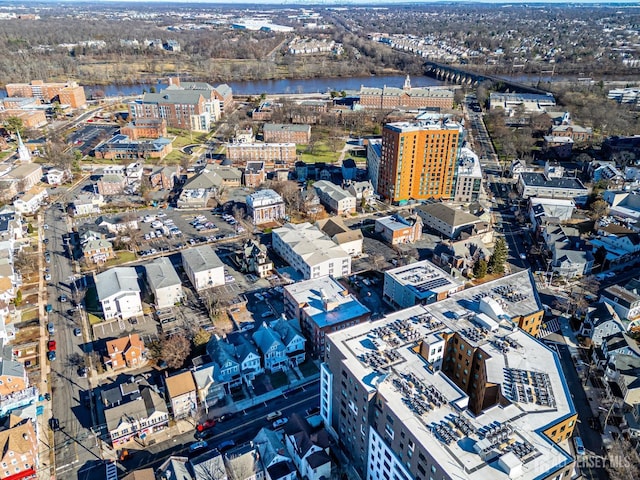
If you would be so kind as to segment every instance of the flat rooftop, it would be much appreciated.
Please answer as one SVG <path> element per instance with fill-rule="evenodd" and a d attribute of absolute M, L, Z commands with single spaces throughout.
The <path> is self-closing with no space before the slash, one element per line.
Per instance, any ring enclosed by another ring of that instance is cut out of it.
<path fill-rule="evenodd" d="M 330 276 L 325 276 L 318 278 L 300 282 L 284 287 L 294 301 L 299 305 L 303 305 L 302 310 L 321 328 L 338 323 L 343 323 L 370 313 L 369 309 L 363 305 L 341 284 Z"/>
<path fill-rule="evenodd" d="M 570 455 L 544 435 L 544 429 L 576 414 L 557 354 L 513 324 L 508 317 L 522 313 L 538 311 L 541 307 L 529 271 L 523 271 L 483 285 L 465 290 L 443 301 L 426 306 L 415 306 L 389 315 L 383 319 L 362 324 L 330 334 L 329 338 L 344 359 L 343 363 L 369 392 L 377 391 L 390 409 L 440 465 L 446 465 L 448 477 L 475 480 L 510 479 L 505 465 L 510 465 L 513 477 L 528 480 L 542 477 L 573 462 Z M 491 407 L 475 416 L 468 408 L 469 397 L 443 373 L 415 350 L 418 343 L 451 332 L 457 332 L 481 350 L 486 359 L 487 381 L 499 384 L 505 397 L 511 403 Z M 525 297 L 520 300 L 506 301 L 512 286 Z M 529 291 L 520 291 L 527 283 Z"/>
<path fill-rule="evenodd" d="M 450 275 L 427 260 L 414 263 L 386 271 L 386 273 L 400 283 L 406 286 L 411 287 L 416 291 L 418 295 L 429 293 L 436 293 L 447 292 L 460 287 L 462 284 L 456 280 Z"/>

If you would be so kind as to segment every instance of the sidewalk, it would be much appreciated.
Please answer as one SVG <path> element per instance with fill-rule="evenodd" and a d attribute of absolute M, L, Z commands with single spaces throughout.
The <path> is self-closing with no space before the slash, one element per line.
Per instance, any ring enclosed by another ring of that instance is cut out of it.
<path fill-rule="evenodd" d="M 208 418 L 214 418 L 228 413 L 239 412 L 257 405 L 266 402 L 283 394 L 287 391 L 308 385 L 314 382 L 320 378 L 320 373 L 318 373 L 300 380 L 295 381 L 287 385 L 270 391 L 259 396 L 237 402 L 232 402 L 226 406 L 210 409 L 207 413 L 202 411 L 202 418 L 197 420 L 200 422 Z"/>
<path fill-rule="evenodd" d="M 38 315 L 40 320 L 39 325 L 39 354 L 40 376 L 38 387 L 41 396 L 49 392 L 48 378 L 50 374 L 50 366 L 46 356 L 46 344 L 48 337 L 46 333 L 46 324 L 48 320 L 44 308 L 47 299 L 46 284 L 44 279 L 43 241 L 44 236 L 43 223 L 43 214 L 39 213 L 37 217 L 38 247 L 37 251 L 38 259 L 38 273 L 39 277 L 38 290 Z M 37 416 L 38 454 L 39 458 L 38 479 L 43 479 L 55 478 L 55 453 L 54 436 L 48 425 L 48 421 L 52 416 L 51 401 L 43 400 L 40 404 L 43 408 L 42 414 Z"/>

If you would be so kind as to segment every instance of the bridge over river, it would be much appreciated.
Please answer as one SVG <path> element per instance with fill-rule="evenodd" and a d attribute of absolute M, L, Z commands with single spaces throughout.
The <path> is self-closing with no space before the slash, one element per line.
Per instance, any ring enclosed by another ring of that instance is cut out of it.
<path fill-rule="evenodd" d="M 425 75 L 447 82 L 463 85 L 475 86 L 485 81 L 491 81 L 497 84 L 503 85 L 502 90 L 517 93 L 523 93 L 544 94 L 549 93 L 538 88 L 496 76 L 476 73 L 459 67 L 442 64 L 430 61 L 424 63 L 424 69 Z"/>

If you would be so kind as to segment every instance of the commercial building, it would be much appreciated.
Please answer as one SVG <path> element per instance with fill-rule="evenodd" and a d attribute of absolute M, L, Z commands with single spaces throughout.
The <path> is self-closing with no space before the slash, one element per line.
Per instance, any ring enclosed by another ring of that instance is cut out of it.
<path fill-rule="evenodd" d="M 494 92 L 490 94 L 490 109 L 502 108 L 507 116 L 513 116 L 518 108 L 522 108 L 526 112 L 533 113 L 546 111 L 548 109 L 553 109 L 556 105 L 555 99 L 551 93 L 543 94 L 515 93 L 508 93 Z"/>
<path fill-rule="evenodd" d="M 362 304 L 340 283 L 330 275 L 285 286 L 283 294 L 285 314 L 299 321 L 302 332 L 308 340 L 307 348 L 314 357 L 323 358 L 325 351 L 325 335 L 367 321 L 370 316 L 370 310 Z"/>
<path fill-rule="evenodd" d="M 416 306 L 390 314 L 383 319 L 327 334 L 325 361 L 321 367 L 320 412 L 325 424 L 362 478 L 501 480 L 517 479 L 530 480 L 571 478 L 575 459 L 557 443 L 570 439 L 577 422 L 577 414 L 557 353 L 514 326 L 517 318 L 542 316 L 542 307 L 531 275 L 525 271 L 459 293 L 448 299 L 428 306 Z M 511 297 L 503 295 L 511 288 L 517 289 L 519 296 Z"/>
<path fill-rule="evenodd" d="M 427 260 L 418 262 L 388 270 L 384 272 L 383 300 L 395 307 L 404 308 L 419 304 L 426 305 L 442 300 L 459 291 L 464 290 L 464 284 L 460 282 Z"/>
<path fill-rule="evenodd" d="M 46 83 L 40 80 L 34 80 L 27 84 L 19 83 L 5 85 L 8 97 L 33 97 L 51 103 L 57 100 L 62 105 L 68 105 L 72 108 L 83 108 L 86 104 L 86 99 L 84 89 L 75 82 Z"/>
<path fill-rule="evenodd" d="M 35 163 L 25 163 L 13 168 L 4 178 L 9 179 L 15 183 L 18 191 L 27 191 L 36 184 L 39 183 L 43 176 L 42 166 Z"/>
<path fill-rule="evenodd" d="M 535 196 L 553 198 L 558 198 L 573 199 L 576 203 L 581 204 L 585 203 L 589 192 L 579 179 L 571 177 L 551 177 L 547 174 L 530 172 L 522 172 L 516 185 L 516 189 L 522 198 L 527 199 Z"/>
<path fill-rule="evenodd" d="M 422 229 L 423 223 L 420 216 L 408 217 L 404 217 L 398 214 L 375 219 L 374 231 L 382 236 L 384 241 L 392 245 L 410 243 L 414 243 L 422 238 Z"/>
<path fill-rule="evenodd" d="M 118 318 L 126 320 L 143 314 L 137 275 L 135 268 L 131 267 L 114 267 L 94 276 L 98 299 L 101 304 L 105 320 L 113 318 Z"/>
<path fill-rule="evenodd" d="M 351 256 L 340 246 L 333 241 L 317 227 L 305 222 L 301 224 L 293 224 L 289 223 L 272 231 L 272 243 L 274 251 L 300 273 L 304 279 L 316 278 L 327 275 L 332 275 L 337 278 L 351 274 Z"/>
<path fill-rule="evenodd" d="M 436 199 L 451 199 L 454 194 L 456 167 L 462 142 L 463 127 L 458 123 L 443 119 L 410 123 L 406 122 L 390 123 L 385 125 L 382 136 L 382 146 L 378 179 L 378 193 L 387 200 L 396 203 L 403 203 L 411 199 L 417 200 Z"/>
<path fill-rule="evenodd" d="M 263 127 L 263 140 L 267 143 L 286 143 L 305 144 L 309 143 L 311 136 L 311 125 L 289 124 L 276 124 L 266 123 Z"/>
<path fill-rule="evenodd" d="M 99 159 L 120 160 L 128 159 L 132 160 L 151 159 L 162 159 L 172 151 L 172 140 L 163 137 L 150 140 L 135 140 L 131 139 L 126 135 L 119 134 L 97 146 L 94 150 L 95 157 Z"/>
<path fill-rule="evenodd" d="M 360 91 L 356 93 L 359 97 L 360 105 L 367 108 L 384 109 L 393 109 L 397 108 L 418 109 L 432 108 L 449 109 L 453 109 L 454 94 L 452 90 L 440 88 L 419 88 L 411 87 L 410 79 L 408 75 L 402 88 L 389 87 L 385 86 L 383 88 L 367 87 L 361 86 Z"/>
<path fill-rule="evenodd" d="M 223 264 L 211 246 L 207 245 L 186 249 L 181 252 L 183 267 L 187 276 L 197 292 L 217 286 L 223 285 L 225 282 Z"/>
<path fill-rule="evenodd" d="M 168 257 L 161 257 L 155 259 L 145 266 L 146 278 L 150 290 L 153 295 L 156 309 L 160 309 L 172 307 L 183 300 L 184 294 L 181 281 L 173 265 Z"/>
<path fill-rule="evenodd" d="M 285 217 L 285 205 L 281 196 L 273 190 L 269 189 L 263 189 L 255 192 L 246 196 L 246 202 L 248 209 L 248 213 L 255 225 L 276 222 Z"/>

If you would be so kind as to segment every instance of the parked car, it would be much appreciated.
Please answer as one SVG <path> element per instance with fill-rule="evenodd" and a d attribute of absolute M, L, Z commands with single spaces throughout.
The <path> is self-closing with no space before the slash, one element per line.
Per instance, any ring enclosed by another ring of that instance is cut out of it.
<path fill-rule="evenodd" d="M 48 350 L 49 352 L 54 351 L 56 351 L 56 342 L 55 340 L 52 340 L 48 341 Z"/>
<path fill-rule="evenodd" d="M 51 335 L 53 335 L 55 332 L 55 328 L 53 322 L 49 322 L 47 326 L 48 333 Z"/>
<path fill-rule="evenodd" d="M 267 318 L 275 315 L 274 314 L 272 311 L 268 310 L 261 314 L 262 319 L 263 318 Z"/>
<path fill-rule="evenodd" d="M 80 328 L 76 327 L 73 332 L 74 334 L 74 336 L 81 336 L 82 334 L 82 332 Z"/>
<path fill-rule="evenodd" d="M 205 441 L 197 441 L 199 442 L 192 443 L 189 447 L 189 454 L 204 450 L 208 447 L 208 443 Z"/>
<path fill-rule="evenodd" d="M 288 418 L 286 417 L 282 417 L 273 422 L 273 428 L 276 429 L 283 427 L 288 421 Z"/>
<path fill-rule="evenodd" d="M 282 416 L 282 415 L 281 411 L 275 411 L 270 413 L 266 416 L 266 420 L 268 421 L 272 421 Z"/>
<path fill-rule="evenodd" d="M 67 302 L 67 298 L 66 295 L 62 294 L 64 295 L 60 295 L 59 299 L 61 303 L 65 303 Z"/>
<path fill-rule="evenodd" d="M 257 300 L 262 301 L 264 301 L 264 297 L 263 295 L 259 293 L 255 293 L 254 296 Z"/>
<path fill-rule="evenodd" d="M 50 274 L 48 273 L 47 272 L 44 276 L 45 281 L 51 281 L 51 277 L 52 278 Z"/>
<path fill-rule="evenodd" d="M 47 354 L 47 359 L 50 361 L 55 361 L 56 359 L 56 353 L 54 349 L 53 351 L 49 351 Z"/>
<path fill-rule="evenodd" d="M 86 367 L 82 367 L 78 369 L 78 376 L 82 378 L 86 378 L 88 373 L 88 369 Z"/>

